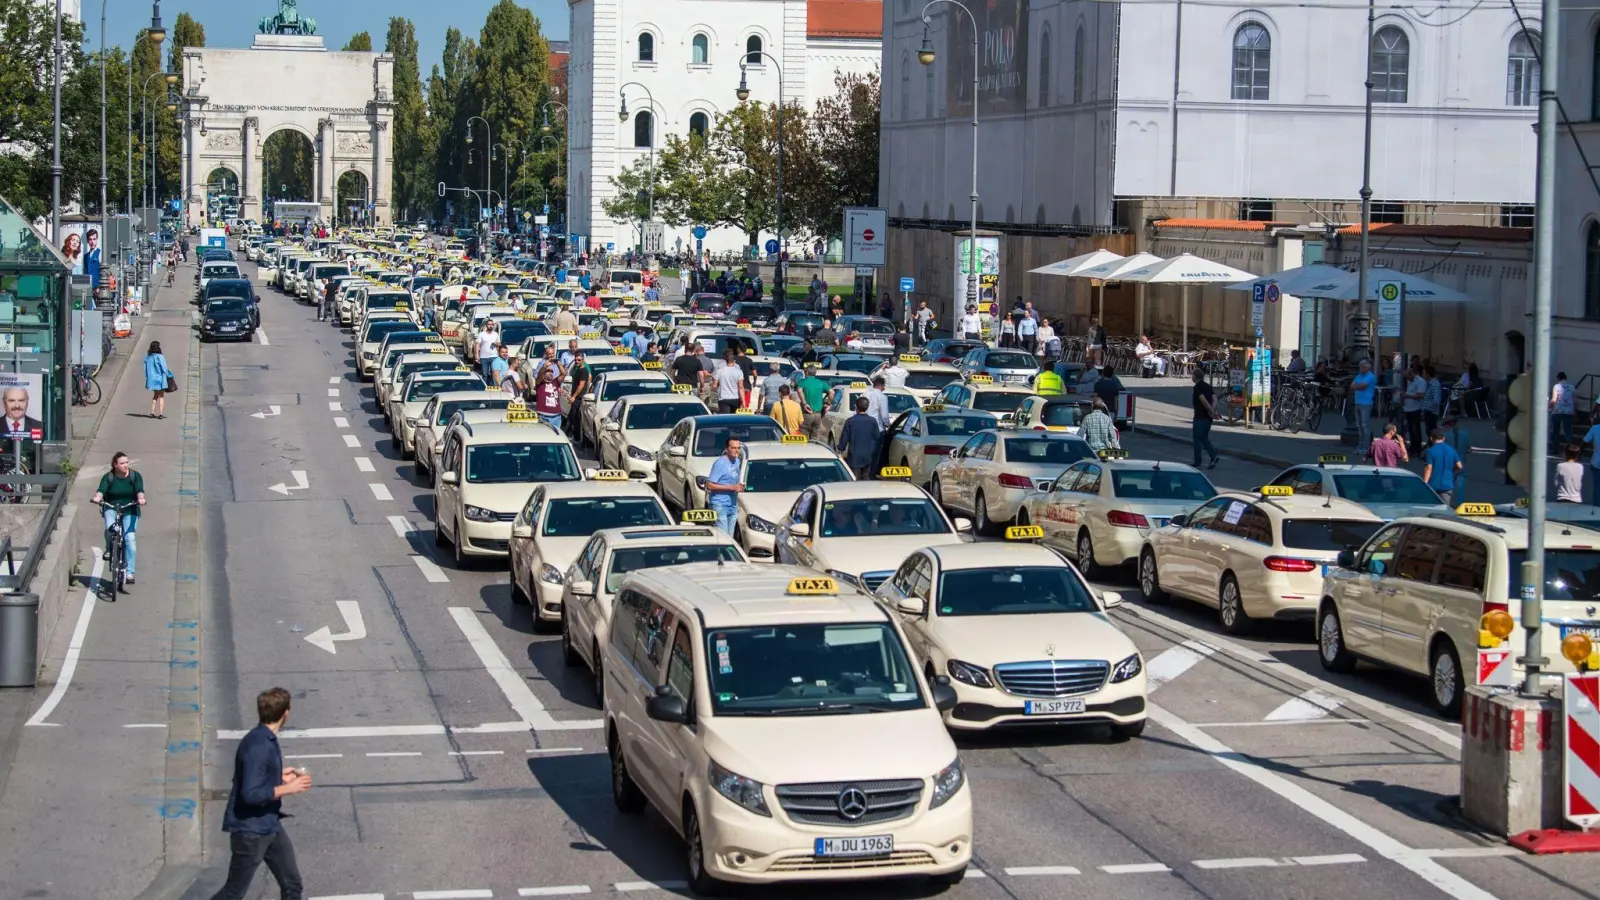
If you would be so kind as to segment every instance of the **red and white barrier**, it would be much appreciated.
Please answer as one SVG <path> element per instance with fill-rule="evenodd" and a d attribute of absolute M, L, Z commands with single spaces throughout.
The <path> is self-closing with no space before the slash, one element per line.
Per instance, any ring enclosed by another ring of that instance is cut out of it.
<path fill-rule="evenodd" d="M 1567 820 L 1586 830 L 1600 823 L 1600 674 L 1570 675 L 1564 681 L 1564 731 L 1565 735 L 1563 813 Z"/>

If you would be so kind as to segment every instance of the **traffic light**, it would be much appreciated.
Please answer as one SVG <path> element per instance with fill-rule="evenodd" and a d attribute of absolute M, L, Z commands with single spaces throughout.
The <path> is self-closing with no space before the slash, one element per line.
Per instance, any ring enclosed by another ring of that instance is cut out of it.
<path fill-rule="evenodd" d="M 1532 436 L 1532 415 L 1531 378 L 1524 373 L 1513 377 L 1507 388 L 1508 421 L 1505 432 L 1507 456 L 1505 470 L 1508 481 L 1528 487 L 1531 479 L 1531 467 L 1536 457 Z"/>

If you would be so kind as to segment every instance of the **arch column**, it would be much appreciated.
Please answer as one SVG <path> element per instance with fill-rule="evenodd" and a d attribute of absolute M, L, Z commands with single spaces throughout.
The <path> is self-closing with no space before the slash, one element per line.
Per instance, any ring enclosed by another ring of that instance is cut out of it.
<path fill-rule="evenodd" d="M 259 138 L 259 119 L 254 116 L 247 116 L 244 120 L 242 135 L 242 154 L 240 188 L 240 216 L 260 222 L 262 218 L 261 193 L 262 184 L 260 143 Z"/>
<path fill-rule="evenodd" d="M 373 123 L 372 140 L 373 155 L 371 173 L 369 180 L 369 193 L 373 207 L 371 221 L 374 225 L 383 224 L 392 224 L 391 207 L 392 184 L 383 165 L 391 160 L 391 135 L 388 121 L 380 120 Z"/>

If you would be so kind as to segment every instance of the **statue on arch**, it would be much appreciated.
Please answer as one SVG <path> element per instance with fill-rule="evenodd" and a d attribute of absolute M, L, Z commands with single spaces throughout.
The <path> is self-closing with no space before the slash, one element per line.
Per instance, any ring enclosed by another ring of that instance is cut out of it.
<path fill-rule="evenodd" d="M 276 15 L 262 18 L 258 24 L 258 32 L 266 34 L 313 35 L 317 32 L 315 19 L 301 16 L 297 8 L 299 0 L 279 0 L 279 9 Z"/>

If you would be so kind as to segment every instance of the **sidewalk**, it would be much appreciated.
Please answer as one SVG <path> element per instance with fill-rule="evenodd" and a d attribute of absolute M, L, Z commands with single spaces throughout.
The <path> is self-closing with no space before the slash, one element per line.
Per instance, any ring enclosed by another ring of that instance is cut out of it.
<path fill-rule="evenodd" d="M 99 376 L 104 397 L 96 407 L 73 409 L 75 477 L 68 500 L 78 511 L 72 529 L 82 552 L 83 585 L 70 593 L 63 623 L 41 654 L 41 680 L 35 691 L 9 694 L 26 705 L 26 723 L 0 742 L 0 811 L 0 862 L 8 896 L 116 897 L 165 896 L 145 888 L 180 874 L 165 867 L 199 860 L 199 508 L 198 504 L 200 376 L 198 344 L 191 328 L 190 271 L 185 267 L 174 290 L 158 289 L 134 325 L 134 337 L 117 341 L 117 353 Z M 148 501 L 138 526 L 137 583 L 114 603 L 98 600 L 92 588 L 105 569 L 99 549 L 104 543 L 100 515 L 87 503 L 116 450 L 127 452 L 144 478 Z M 151 420 L 142 362 L 150 340 L 159 340 L 181 388 L 168 399 L 166 420 Z"/>

